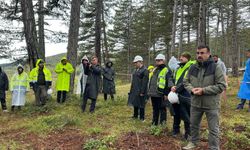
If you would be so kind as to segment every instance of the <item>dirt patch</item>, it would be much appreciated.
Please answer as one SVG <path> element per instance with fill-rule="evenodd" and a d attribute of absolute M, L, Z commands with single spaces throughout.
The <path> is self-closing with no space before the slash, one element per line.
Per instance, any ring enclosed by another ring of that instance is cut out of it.
<path fill-rule="evenodd" d="M 166 136 L 155 136 L 144 133 L 138 133 L 138 134 L 131 132 L 119 138 L 115 145 L 116 145 L 115 148 L 121 150 L 157 150 L 180 150 L 181 148 L 180 144 L 174 139 Z"/>
<path fill-rule="evenodd" d="M 78 130 L 74 129 L 68 129 L 66 130 L 53 132 L 51 133 L 39 143 L 35 145 L 32 146 L 37 149 L 74 149 L 79 150 L 77 149 L 82 149 L 82 145 L 84 141 L 84 137 Z"/>
<path fill-rule="evenodd" d="M 24 131 L 26 130 L 18 129 L 20 130 L 14 130 L 2 133 L 0 133 L 0 143 L 3 143 L 9 140 L 12 140 L 18 142 L 18 143 L 26 145 L 26 148 L 30 149 L 30 148 L 39 150 L 42 149 L 69 149 L 81 150 L 83 146 L 83 144 L 85 140 L 84 136 L 81 134 L 79 130 L 73 129 L 64 129 L 66 130 L 52 132 L 45 137 L 40 137 L 32 133 L 28 133 Z"/>

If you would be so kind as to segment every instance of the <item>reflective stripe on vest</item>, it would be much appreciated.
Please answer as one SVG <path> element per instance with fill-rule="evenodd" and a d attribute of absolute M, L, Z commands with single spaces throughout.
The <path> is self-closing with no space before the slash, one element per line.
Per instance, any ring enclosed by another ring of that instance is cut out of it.
<path fill-rule="evenodd" d="M 166 67 L 164 68 L 160 71 L 160 72 L 158 76 L 158 80 L 157 85 L 159 89 L 164 89 L 166 84 L 166 75 L 168 71 L 168 68 Z"/>

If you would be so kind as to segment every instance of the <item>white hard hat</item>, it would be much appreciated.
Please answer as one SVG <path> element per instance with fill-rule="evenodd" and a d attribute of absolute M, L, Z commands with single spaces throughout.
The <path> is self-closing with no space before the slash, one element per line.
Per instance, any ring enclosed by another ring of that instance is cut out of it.
<path fill-rule="evenodd" d="M 137 57 L 136 55 L 133 61 L 134 63 L 139 61 L 143 61 L 143 58 L 141 56 L 137 55 Z"/>
<path fill-rule="evenodd" d="M 50 95 L 54 92 L 53 91 L 51 88 L 47 90 L 47 94 Z"/>
<path fill-rule="evenodd" d="M 155 59 L 156 60 L 165 60 L 165 55 L 161 54 L 158 54 Z"/>
<path fill-rule="evenodd" d="M 176 93 L 171 91 L 168 95 L 168 100 L 169 100 L 171 104 L 178 103 L 179 103 L 179 99 L 177 94 Z"/>

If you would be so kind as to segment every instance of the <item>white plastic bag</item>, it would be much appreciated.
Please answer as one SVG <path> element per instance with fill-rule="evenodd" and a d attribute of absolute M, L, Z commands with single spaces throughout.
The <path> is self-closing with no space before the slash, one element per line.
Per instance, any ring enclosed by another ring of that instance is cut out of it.
<path fill-rule="evenodd" d="M 179 66 L 179 61 L 173 56 L 172 56 L 169 61 L 168 64 L 169 68 L 173 71 L 176 71 Z"/>

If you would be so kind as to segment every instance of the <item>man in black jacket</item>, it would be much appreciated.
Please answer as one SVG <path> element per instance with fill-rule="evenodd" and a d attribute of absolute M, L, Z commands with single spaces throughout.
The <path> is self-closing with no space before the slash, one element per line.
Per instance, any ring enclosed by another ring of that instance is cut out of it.
<path fill-rule="evenodd" d="M 129 95 L 129 99 L 128 104 L 133 106 L 134 107 L 134 111 L 133 118 L 136 119 L 138 118 L 138 114 L 140 116 L 140 120 L 143 121 L 144 121 L 145 117 L 145 108 L 147 92 L 147 88 L 149 75 L 147 68 L 143 65 L 143 58 L 141 57 L 142 56 L 136 55 L 133 61 L 135 68 L 135 69 L 132 76 L 132 81 Z"/>
<path fill-rule="evenodd" d="M 0 99 L 3 112 L 9 112 L 7 111 L 6 100 L 6 95 L 5 91 L 7 91 L 9 87 L 9 83 L 8 78 L 6 74 L 2 69 L 0 65 Z"/>
<path fill-rule="evenodd" d="M 91 99 L 92 103 L 91 101 L 90 112 L 92 113 L 94 112 L 97 98 L 98 94 L 99 86 L 100 85 L 101 73 L 102 70 L 99 64 L 98 63 L 98 58 L 95 56 L 93 56 L 91 60 L 91 64 L 88 63 L 84 69 L 84 73 L 88 76 L 87 78 L 85 90 L 83 96 L 83 101 L 82 110 L 84 113 L 86 106 L 88 98 L 89 99 Z"/>

